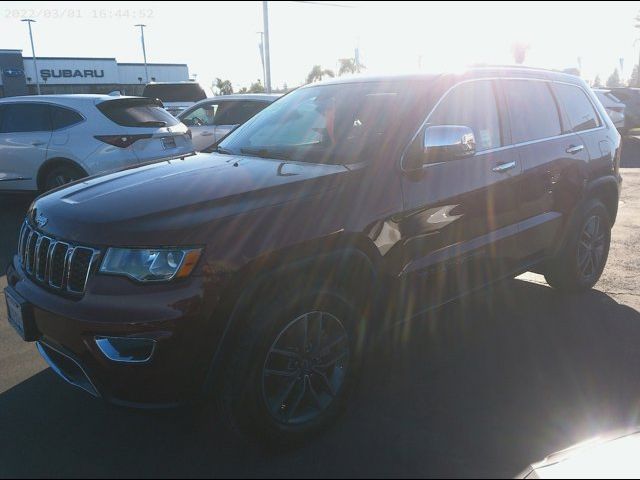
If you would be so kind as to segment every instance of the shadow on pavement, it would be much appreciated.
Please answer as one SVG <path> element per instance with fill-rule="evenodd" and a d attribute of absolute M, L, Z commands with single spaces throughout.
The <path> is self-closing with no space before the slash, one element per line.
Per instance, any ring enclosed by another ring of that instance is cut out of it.
<path fill-rule="evenodd" d="M 640 389 L 637 373 L 640 368 L 640 314 L 597 291 L 564 298 L 547 287 L 514 279 L 492 292 L 468 298 L 392 332 L 390 348 L 380 349 L 370 356 L 359 393 L 350 411 L 330 431 L 307 445 L 282 454 L 270 454 L 251 448 L 234 446 L 205 409 L 156 412 L 111 408 L 68 386 L 47 369 L 0 395 L 0 476 L 87 476 L 150 477 L 195 476 L 273 477 L 349 477 L 514 476 L 529 463 L 602 432 L 637 424 Z"/>

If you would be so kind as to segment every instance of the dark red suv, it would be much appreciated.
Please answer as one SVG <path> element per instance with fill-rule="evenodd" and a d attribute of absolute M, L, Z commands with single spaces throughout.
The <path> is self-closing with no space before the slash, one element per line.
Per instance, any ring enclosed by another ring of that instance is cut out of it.
<path fill-rule="evenodd" d="M 605 266 L 619 195 L 620 136 L 585 82 L 567 74 L 520 68 L 484 68 L 456 74 L 338 80 L 303 87 L 283 97 L 226 138 L 215 151 L 85 179 L 36 199 L 22 227 L 18 249 L 7 275 L 10 320 L 26 341 L 34 341 L 45 359 L 62 378 L 96 396 L 125 405 L 172 405 L 203 396 L 217 403 L 221 415 L 238 431 L 256 433 L 263 439 L 286 441 L 313 433 L 333 419 L 347 403 L 357 372 L 367 366 L 362 354 L 370 335 L 495 281 L 531 270 L 542 272 L 553 287 L 569 292 L 592 288 Z"/>

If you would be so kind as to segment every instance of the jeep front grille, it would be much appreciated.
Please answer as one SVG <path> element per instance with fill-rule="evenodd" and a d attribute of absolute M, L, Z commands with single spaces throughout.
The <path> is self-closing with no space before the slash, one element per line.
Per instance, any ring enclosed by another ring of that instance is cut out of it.
<path fill-rule="evenodd" d="M 73 294 L 83 294 L 88 280 L 93 268 L 100 256 L 100 251 L 89 247 L 81 246 L 61 241 L 36 231 L 25 221 L 20 233 L 18 248 L 18 253 L 24 272 L 35 282 L 60 292 L 67 292 Z"/>

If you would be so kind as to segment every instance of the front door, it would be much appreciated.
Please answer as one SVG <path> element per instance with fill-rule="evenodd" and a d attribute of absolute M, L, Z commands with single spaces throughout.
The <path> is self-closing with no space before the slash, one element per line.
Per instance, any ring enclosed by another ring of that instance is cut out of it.
<path fill-rule="evenodd" d="M 518 260 L 515 242 L 519 218 L 517 184 L 522 167 L 516 152 L 505 146 L 508 142 L 501 106 L 494 81 L 486 79 L 462 83 L 451 90 L 439 104 L 426 125 L 458 125 L 470 127 L 474 131 L 477 153 L 471 157 L 447 160 L 432 164 L 425 164 L 421 170 L 404 175 L 403 185 L 405 201 L 405 211 L 399 226 L 405 241 L 404 269 L 401 275 L 412 279 L 406 285 L 416 285 L 421 290 L 407 293 L 423 297 L 429 290 L 429 304 L 445 301 L 459 293 L 480 286 L 512 269 Z M 421 133 L 416 141 L 423 141 Z"/>
<path fill-rule="evenodd" d="M 212 102 L 199 107 L 184 116 L 181 120 L 191 130 L 194 149 L 200 151 L 212 145 L 216 141 L 215 132 L 216 125 L 215 120 L 218 104 Z"/>

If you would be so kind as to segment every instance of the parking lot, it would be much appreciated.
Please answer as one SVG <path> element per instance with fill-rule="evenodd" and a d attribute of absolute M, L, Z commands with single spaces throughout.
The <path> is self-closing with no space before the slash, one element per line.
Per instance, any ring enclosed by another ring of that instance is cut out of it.
<path fill-rule="evenodd" d="M 640 168 L 625 168 L 623 191 L 608 267 L 594 291 L 564 298 L 550 289 L 539 275 L 527 274 L 476 297 L 468 297 L 411 324 L 407 342 L 384 354 L 371 355 L 355 404 L 341 421 L 327 433 L 304 447 L 278 454 L 233 445 L 204 408 L 171 411 L 134 411 L 108 406 L 61 382 L 40 358 L 32 344 L 23 344 L 7 324 L 4 299 L 0 297 L 0 476 L 111 477 L 233 476 L 304 477 L 352 476 L 356 477 L 511 476 L 548 454 L 608 431 L 631 428 L 640 422 L 640 290 L 638 246 L 640 242 Z M 0 196 L 0 270 L 4 272 L 16 242 L 17 230 L 31 197 Z M 637 167 L 639 157 L 627 155 L 624 166 Z M 2 275 L 0 288 L 7 283 Z"/>

